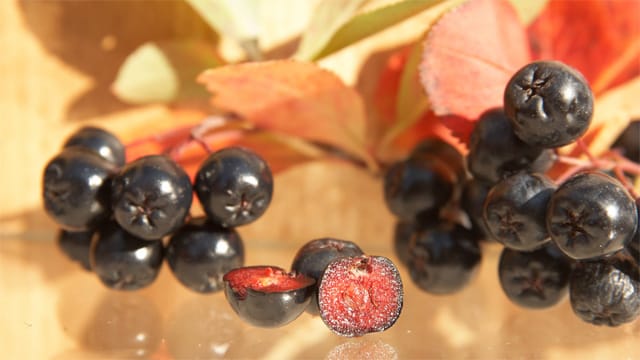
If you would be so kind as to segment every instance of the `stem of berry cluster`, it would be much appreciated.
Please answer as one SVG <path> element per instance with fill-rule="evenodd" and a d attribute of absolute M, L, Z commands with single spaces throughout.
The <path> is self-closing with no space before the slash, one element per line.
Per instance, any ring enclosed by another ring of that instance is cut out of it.
<path fill-rule="evenodd" d="M 582 154 L 587 158 L 585 159 L 564 155 L 557 154 L 557 161 L 571 166 L 568 170 L 559 176 L 556 180 L 558 183 L 562 183 L 575 174 L 581 171 L 591 169 L 597 169 L 605 171 L 612 171 L 617 179 L 624 185 L 632 196 L 637 199 L 639 196 L 632 182 L 628 179 L 627 174 L 632 175 L 635 177 L 640 177 L 640 165 L 628 159 L 615 150 L 608 151 L 597 157 L 591 153 L 585 143 L 580 138 L 576 143 Z"/>

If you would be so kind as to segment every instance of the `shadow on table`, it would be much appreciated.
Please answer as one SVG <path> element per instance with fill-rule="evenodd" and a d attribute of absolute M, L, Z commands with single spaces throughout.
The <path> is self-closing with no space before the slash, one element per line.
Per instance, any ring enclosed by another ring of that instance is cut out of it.
<path fill-rule="evenodd" d="M 19 8 L 27 26 L 47 51 L 65 63 L 89 76 L 93 81 L 93 87 L 74 99 L 67 111 L 67 118 L 72 121 L 85 119 L 98 115 L 103 115 L 129 107 L 117 99 L 110 91 L 110 87 L 116 76 L 118 69 L 128 55 L 143 43 L 150 41 L 180 39 L 200 39 L 215 44 L 218 37 L 193 9 L 183 1 L 149 1 L 127 0 L 95 1 L 41 1 L 19 0 Z"/>

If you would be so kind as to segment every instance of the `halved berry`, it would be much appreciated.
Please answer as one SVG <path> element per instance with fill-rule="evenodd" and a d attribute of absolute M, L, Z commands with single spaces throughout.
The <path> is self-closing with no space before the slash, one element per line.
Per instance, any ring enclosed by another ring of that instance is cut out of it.
<path fill-rule="evenodd" d="M 192 189 L 190 180 L 185 171 L 168 157 L 161 155 L 150 155 L 138 159 L 126 165 L 113 181 L 112 198 L 112 205 L 116 221 L 127 231 L 136 236 L 144 239 L 153 240 L 159 239 L 173 232 L 183 225 L 191 205 L 192 199 Z"/>
<path fill-rule="evenodd" d="M 213 153 L 202 164 L 196 175 L 194 188 L 202 206 L 208 217 L 213 221 L 225 226 L 238 226 L 247 224 L 256 220 L 264 213 L 270 204 L 273 192 L 273 180 L 271 171 L 266 162 L 252 151 L 237 147 L 229 147 Z"/>
<path fill-rule="evenodd" d="M 296 319 L 306 308 L 310 302 L 315 280 L 302 274 L 288 273 L 284 269 L 273 266 L 249 266 L 235 269 L 228 272 L 223 278 L 225 285 L 225 296 L 232 308 L 242 319 L 255 326 L 262 327 L 277 327 L 285 325 Z"/>
<path fill-rule="evenodd" d="M 115 135 L 101 128 L 87 126 L 81 128 L 72 134 L 66 141 L 63 146 L 64 148 L 73 147 L 80 147 L 95 153 L 118 167 L 125 165 L 125 147 Z"/>
<path fill-rule="evenodd" d="M 363 256 L 341 258 L 329 263 L 320 281 L 318 300 L 321 318 L 332 331 L 340 335 L 349 337 L 366 335 L 367 333 L 384 331 L 393 325 L 400 315 L 403 305 L 403 285 L 397 268 L 388 258 L 380 256 Z"/>
<path fill-rule="evenodd" d="M 529 252 L 523 252 L 507 248 L 503 249 L 499 262 L 498 272 L 500 283 L 504 292 L 510 300 L 521 306 L 529 308 L 545 308 L 555 305 L 567 294 L 572 265 L 568 258 L 564 256 L 554 244 L 549 244 L 543 248 Z"/>
<path fill-rule="evenodd" d="M 587 171 L 576 175 L 564 182 L 555 192 L 550 199 L 547 214 L 547 228 L 553 240 L 564 253 L 575 259 L 588 259 L 606 256 L 622 249 L 629 240 L 634 236 L 638 223 L 637 207 L 633 199 L 622 185 L 615 179 L 601 172 L 595 171 Z"/>
<path fill-rule="evenodd" d="M 182 284 L 195 291 L 202 293 L 208 293 L 221 290 L 224 286 L 222 278 L 224 274 L 231 270 L 242 266 L 244 262 L 244 246 L 238 233 L 232 228 L 224 228 L 203 218 L 197 218 L 191 220 L 175 233 L 171 237 L 166 249 L 166 259 L 173 273 Z"/>
<path fill-rule="evenodd" d="M 93 229 L 106 220 L 111 214 L 109 201 L 110 187 L 110 179 L 115 170 L 114 165 L 92 152 L 79 148 L 67 148 L 62 151 L 47 164 L 44 171 L 42 192 L 45 210 L 50 217 L 64 229 L 78 231 Z"/>
<path fill-rule="evenodd" d="M 323 238 L 310 241 L 299 250 L 295 256 L 291 267 L 292 271 L 306 275 L 316 280 L 316 284 L 314 288 L 314 295 L 307 309 L 308 312 L 314 315 L 320 314 L 317 302 L 317 290 L 321 276 L 329 263 L 338 258 L 358 256 L 363 254 L 363 251 L 354 243 L 350 241 L 328 238 Z"/>
<path fill-rule="evenodd" d="M 147 241 L 130 234 L 120 227 L 116 222 L 103 225 L 99 230 L 91 245 L 90 254 L 91 267 L 105 285 L 110 288 L 121 290 L 136 290 L 150 285 L 157 278 L 163 259 L 163 247 L 161 241 Z"/>

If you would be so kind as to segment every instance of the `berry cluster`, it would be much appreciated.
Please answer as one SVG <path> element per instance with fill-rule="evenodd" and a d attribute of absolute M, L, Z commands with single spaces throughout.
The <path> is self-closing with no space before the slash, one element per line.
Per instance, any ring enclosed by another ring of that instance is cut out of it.
<path fill-rule="evenodd" d="M 228 271 L 244 264 L 243 242 L 233 227 L 251 222 L 264 213 L 271 199 L 273 188 L 273 179 L 267 164 L 252 152 L 239 148 L 227 148 L 211 154 L 200 167 L 193 186 L 189 177 L 181 167 L 165 155 L 146 156 L 125 164 L 125 148 L 113 134 L 94 127 L 85 127 L 70 136 L 59 153 L 46 165 L 43 180 L 43 197 L 45 210 L 62 228 L 59 237 L 59 245 L 69 257 L 80 262 L 84 268 L 93 270 L 107 287 L 132 291 L 150 285 L 155 279 L 165 258 L 177 279 L 189 288 L 202 293 L 217 291 L 223 289 L 222 276 Z M 189 218 L 194 191 L 207 216 L 202 218 Z M 167 237 L 168 241 L 165 248 L 162 240 Z"/>
<path fill-rule="evenodd" d="M 430 140 L 419 145 L 407 159 L 391 166 L 386 173 L 384 191 L 388 207 L 399 219 L 394 239 L 397 255 L 409 268 L 412 280 L 423 290 L 438 294 L 451 293 L 460 289 L 468 282 L 480 260 L 479 238 L 493 240 L 504 246 L 498 265 L 499 280 L 506 296 L 516 304 L 530 308 L 546 308 L 559 302 L 568 291 L 573 310 L 582 319 L 590 323 L 614 326 L 631 321 L 640 315 L 640 260 L 638 256 L 638 212 L 636 202 L 621 182 L 597 169 L 578 171 L 558 181 L 559 186 L 545 174 L 558 159 L 557 148 L 579 140 L 588 128 L 593 110 L 593 96 L 584 78 L 575 70 L 559 62 L 539 61 L 527 65 L 514 74 L 504 90 L 504 109 L 492 109 L 481 115 L 471 135 L 465 173 L 463 157 L 445 144 Z"/>
<path fill-rule="evenodd" d="M 368 256 L 353 242 L 326 238 L 308 242 L 295 256 L 290 272 L 275 266 L 244 266 L 244 244 L 234 228 L 254 221 L 266 211 L 273 195 L 273 180 L 271 172 L 264 160 L 251 151 L 241 148 L 226 148 L 213 153 L 202 163 L 192 182 L 182 168 L 169 157 L 162 155 L 146 156 L 125 164 L 125 149 L 115 136 L 101 129 L 86 127 L 73 134 L 60 152 L 46 165 L 43 182 L 44 210 L 62 227 L 58 241 L 63 252 L 99 277 L 108 288 L 134 290 L 149 286 L 156 278 L 164 259 L 176 277 L 187 288 L 200 293 L 209 293 L 223 290 L 230 305 L 239 316 L 255 326 L 268 327 L 282 326 L 294 320 L 304 311 L 320 316 L 330 329 L 343 336 L 357 336 L 385 330 L 394 324 L 401 312 L 403 301 L 403 287 L 397 268 L 389 259 L 379 256 Z M 205 217 L 189 218 L 194 192 L 205 213 Z"/>

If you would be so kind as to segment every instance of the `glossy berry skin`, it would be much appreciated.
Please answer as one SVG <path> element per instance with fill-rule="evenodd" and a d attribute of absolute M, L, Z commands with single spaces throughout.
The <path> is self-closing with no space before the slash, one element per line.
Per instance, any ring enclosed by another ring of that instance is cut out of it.
<path fill-rule="evenodd" d="M 148 286 L 156 279 L 163 261 L 163 247 L 161 241 L 147 241 L 130 234 L 123 229 L 116 223 L 110 223 L 103 226 L 98 232 L 92 243 L 90 251 L 90 260 L 92 269 L 98 276 L 104 285 L 110 288 L 120 290 L 137 290 Z"/>
<path fill-rule="evenodd" d="M 404 295 L 402 280 L 396 266 L 387 257 L 362 255 L 355 257 L 345 257 L 334 260 L 327 267 L 321 278 L 318 293 L 318 301 L 321 319 L 336 334 L 348 337 L 360 336 L 370 333 L 383 331 L 389 328 L 396 322 L 402 310 Z"/>
<path fill-rule="evenodd" d="M 63 148 L 74 147 L 80 147 L 95 153 L 116 166 L 121 168 L 125 163 L 125 147 L 115 135 L 101 128 L 87 126 L 81 128 L 71 135 L 65 142 Z"/>
<path fill-rule="evenodd" d="M 87 231 L 73 232 L 63 230 L 59 230 L 57 237 L 57 244 L 61 251 L 71 260 L 80 264 L 85 270 L 90 271 L 91 267 L 89 257 L 92 239 L 95 231 L 91 230 Z"/>
<path fill-rule="evenodd" d="M 593 111 L 593 95 L 584 77 L 574 69 L 562 63 L 555 61 L 538 61 L 526 65 L 513 75 L 506 86 L 504 96 L 504 104 L 505 112 L 512 123 L 515 134 L 523 141 L 533 146 L 548 148 L 554 148 L 569 144 L 585 133 L 590 124 Z"/>
<path fill-rule="evenodd" d="M 577 174 L 559 186 L 550 199 L 547 214 L 547 228 L 553 240 L 564 253 L 575 259 L 590 259 L 609 255 L 623 248 L 633 237 L 638 224 L 638 217 L 636 205 L 634 201 L 625 189 L 617 180 L 603 173 L 595 171 L 588 171 Z"/>
<path fill-rule="evenodd" d="M 255 326 L 262 327 L 278 327 L 286 325 L 301 315 L 307 307 L 311 299 L 315 280 L 302 274 L 288 273 L 283 269 L 273 266 L 249 266 L 232 270 L 223 276 L 225 284 L 225 296 L 234 311 L 245 321 Z"/>
<path fill-rule="evenodd" d="M 189 177 L 184 170 L 169 158 L 162 155 L 149 155 L 128 163 L 113 180 L 112 195 L 112 205 L 116 221 L 127 231 L 138 237 L 149 240 L 156 240 L 175 231 L 182 226 L 189 211 L 192 201 L 192 189 Z"/>
<path fill-rule="evenodd" d="M 59 225 L 66 230 L 83 231 L 94 228 L 107 219 L 111 213 L 109 204 L 110 180 L 115 170 L 112 164 L 95 154 L 79 148 L 69 148 L 64 150 L 48 162 L 44 170 L 42 191 L 45 211 Z"/>
<path fill-rule="evenodd" d="M 481 253 L 475 233 L 457 224 L 443 223 L 435 227 L 422 230 L 416 235 L 410 248 L 411 256 L 409 267 L 410 276 L 414 284 L 424 291 L 434 294 L 449 294 L 459 291 L 467 285 L 475 273 L 481 261 Z"/>
<path fill-rule="evenodd" d="M 384 179 L 384 194 L 385 202 L 389 210 L 400 219 L 406 221 L 414 221 L 421 217 L 427 216 L 437 216 L 439 211 L 453 196 L 455 184 L 457 180 L 455 173 L 442 161 L 431 157 L 422 156 L 410 158 L 392 165 L 387 169 Z"/>
<path fill-rule="evenodd" d="M 640 281 L 637 264 L 633 264 L 625 259 L 613 256 L 609 258 L 579 262 L 573 271 L 570 280 L 570 300 L 573 311 L 580 318 L 589 323 L 597 325 L 616 326 L 633 321 L 640 316 Z"/>
<path fill-rule="evenodd" d="M 543 173 L 551 167 L 555 159 L 553 151 L 549 149 L 544 149 L 526 144 L 516 136 L 510 123 L 502 109 L 492 109 L 482 114 L 476 124 L 470 137 L 469 146 L 469 152 L 467 156 L 467 168 L 476 179 L 486 182 L 494 183 L 505 177 L 521 171 Z"/>
<path fill-rule="evenodd" d="M 314 287 L 314 293 L 307 310 L 310 314 L 319 315 L 319 310 L 317 300 L 317 289 L 319 285 L 319 281 L 326 268 L 331 261 L 339 258 L 363 255 L 363 252 L 358 245 L 350 241 L 330 238 L 323 238 L 312 240 L 301 247 L 296 254 L 292 263 L 291 268 L 292 272 L 299 273 L 314 279 L 316 283 Z"/>
<path fill-rule="evenodd" d="M 213 221 L 225 226 L 238 226 L 250 223 L 259 218 L 267 209 L 271 201 L 273 192 L 273 178 L 270 169 L 265 161 L 252 151 L 237 147 L 231 147 L 214 152 L 203 163 L 197 173 L 194 186 L 199 200 L 207 216 Z"/>
<path fill-rule="evenodd" d="M 549 200 L 555 189 L 554 183 L 544 175 L 521 172 L 504 179 L 493 186 L 487 195 L 483 208 L 483 218 L 491 236 L 506 247 L 516 250 L 529 251 L 539 248 L 551 240 L 546 228 L 546 211 Z"/>
<path fill-rule="evenodd" d="M 191 290 L 201 293 L 210 293 L 224 289 L 224 283 L 222 279 L 225 273 L 244 264 L 244 247 L 241 237 L 233 228 L 224 228 L 203 218 L 199 218 L 191 220 L 171 236 L 166 248 L 166 259 L 173 273 L 180 282 Z"/>
<path fill-rule="evenodd" d="M 569 283 L 572 267 L 570 260 L 559 251 L 552 243 L 540 249 L 528 252 L 524 252 L 511 249 L 505 247 L 501 254 L 498 267 L 498 273 L 501 286 L 506 296 L 514 303 L 523 307 L 537 309 L 548 308 L 560 302 L 568 292 Z"/>
<path fill-rule="evenodd" d="M 617 149 L 621 151 L 624 156 L 628 158 L 628 159 L 637 163 L 640 163 L 640 121 L 635 121 L 631 122 L 628 126 L 623 132 L 616 140 L 612 147 L 613 149 Z"/>

